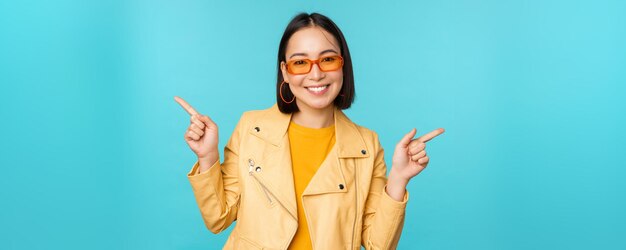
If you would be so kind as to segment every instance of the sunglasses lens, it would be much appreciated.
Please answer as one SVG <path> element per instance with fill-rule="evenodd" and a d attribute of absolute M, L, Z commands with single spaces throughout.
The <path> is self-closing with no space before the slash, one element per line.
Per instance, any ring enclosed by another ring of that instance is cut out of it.
<path fill-rule="evenodd" d="M 311 67 L 311 62 L 307 60 L 297 60 L 289 62 L 287 66 L 290 73 L 295 74 L 305 74 L 309 72 Z"/>
<path fill-rule="evenodd" d="M 314 62 L 307 59 L 302 59 L 300 60 L 295 60 L 287 62 L 287 68 L 289 73 L 294 74 L 305 74 L 309 73 L 311 69 Z M 330 71 L 334 71 L 340 69 L 343 65 L 343 60 L 341 56 L 331 56 L 327 57 L 323 57 L 319 59 L 318 63 L 320 70 L 325 72 Z"/>
<path fill-rule="evenodd" d="M 342 58 L 339 56 L 331 56 L 329 57 L 325 57 L 320 59 L 319 66 L 322 71 L 333 71 L 338 69 L 342 67 Z"/>

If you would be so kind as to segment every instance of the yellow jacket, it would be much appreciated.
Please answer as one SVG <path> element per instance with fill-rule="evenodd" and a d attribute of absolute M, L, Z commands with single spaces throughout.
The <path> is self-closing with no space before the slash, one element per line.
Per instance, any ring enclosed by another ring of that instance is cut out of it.
<path fill-rule="evenodd" d="M 386 165 L 383 158 L 384 154 L 376 133 L 349 120 L 341 110 L 336 109 L 334 114 L 336 139 L 335 145 L 311 180 L 301 198 L 295 195 L 287 130 L 292 115 L 280 113 L 276 104 L 269 109 L 244 112 L 224 150 L 225 161 L 221 165 L 219 159 L 208 171 L 198 174 L 198 162 L 187 175 L 206 226 L 213 234 L 226 230 L 233 221 L 237 222 L 223 249 L 287 249 L 297 229 L 297 211 L 296 198 L 302 199 L 311 238 L 313 249 L 360 249 L 361 244 L 367 249 L 396 249 L 403 228 L 408 191 L 402 202 L 395 201 L 385 193 L 386 177 Z"/>

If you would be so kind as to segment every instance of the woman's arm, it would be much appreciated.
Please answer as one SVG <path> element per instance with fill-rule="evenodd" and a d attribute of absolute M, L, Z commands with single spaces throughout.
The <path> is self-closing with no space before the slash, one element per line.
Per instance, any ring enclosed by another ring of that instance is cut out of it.
<path fill-rule="evenodd" d="M 192 169 L 188 174 L 188 178 L 191 184 L 195 198 L 206 226 L 212 232 L 216 234 L 228 228 L 236 218 L 239 204 L 240 194 L 238 167 L 239 156 L 238 155 L 240 140 L 242 132 L 242 118 L 237 125 L 231 137 L 224 150 L 224 162 L 220 164 L 219 155 L 213 163 L 209 163 L 205 160 L 199 159 Z M 212 164 L 207 170 L 200 171 L 201 164 Z"/>
<path fill-rule="evenodd" d="M 367 249 L 396 249 L 401 234 L 404 221 L 406 204 L 408 199 L 408 192 L 404 192 L 401 201 L 393 200 L 384 189 L 389 188 L 386 176 L 386 165 L 384 161 L 384 151 L 378 140 L 377 134 L 375 136 L 375 157 L 372 178 L 363 216 L 362 239 L 361 244 Z"/>

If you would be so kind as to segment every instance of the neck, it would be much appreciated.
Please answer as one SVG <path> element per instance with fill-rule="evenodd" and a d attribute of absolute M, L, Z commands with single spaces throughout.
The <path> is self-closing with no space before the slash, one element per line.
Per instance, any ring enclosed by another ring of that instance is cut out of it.
<path fill-rule="evenodd" d="M 327 107 L 322 109 L 313 109 L 309 107 L 298 107 L 299 111 L 293 114 L 292 121 L 297 124 L 305 127 L 314 128 L 323 128 L 328 127 L 334 124 L 334 107 L 332 104 Z"/>

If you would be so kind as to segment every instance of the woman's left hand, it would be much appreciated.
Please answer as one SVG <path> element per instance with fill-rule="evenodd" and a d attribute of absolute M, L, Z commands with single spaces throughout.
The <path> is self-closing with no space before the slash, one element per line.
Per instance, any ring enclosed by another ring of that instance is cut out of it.
<path fill-rule="evenodd" d="M 416 135 L 416 129 L 412 129 L 409 133 L 405 135 L 397 145 L 392 160 L 392 169 L 390 172 L 390 181 L 398 181 L 406 183 L 413 177 L 419 174 L 429 163 L 429 158 L 426 152 L 426 142 L 427 142 L 444 132 L 444 128 L 439 128 L 415 139 L 411 139 Z"/>
<path fill-rule="evenodd" d="M 396 201 L 402 201 L 405 194 L 406 187 L 410 179 L 419 174 L 426 167 L 429 162 L 429 158 L 425 150 L 427 142 L 444 132 L 444 128 L 439 128 L 415 139 L 411 139 L 416 135 L 416 129 L 412 129 L 408 134 L 406 134 L 396 146 L 392 161 L 392 168 L 389 174 L 386 190 L 387 194 Z"/>

